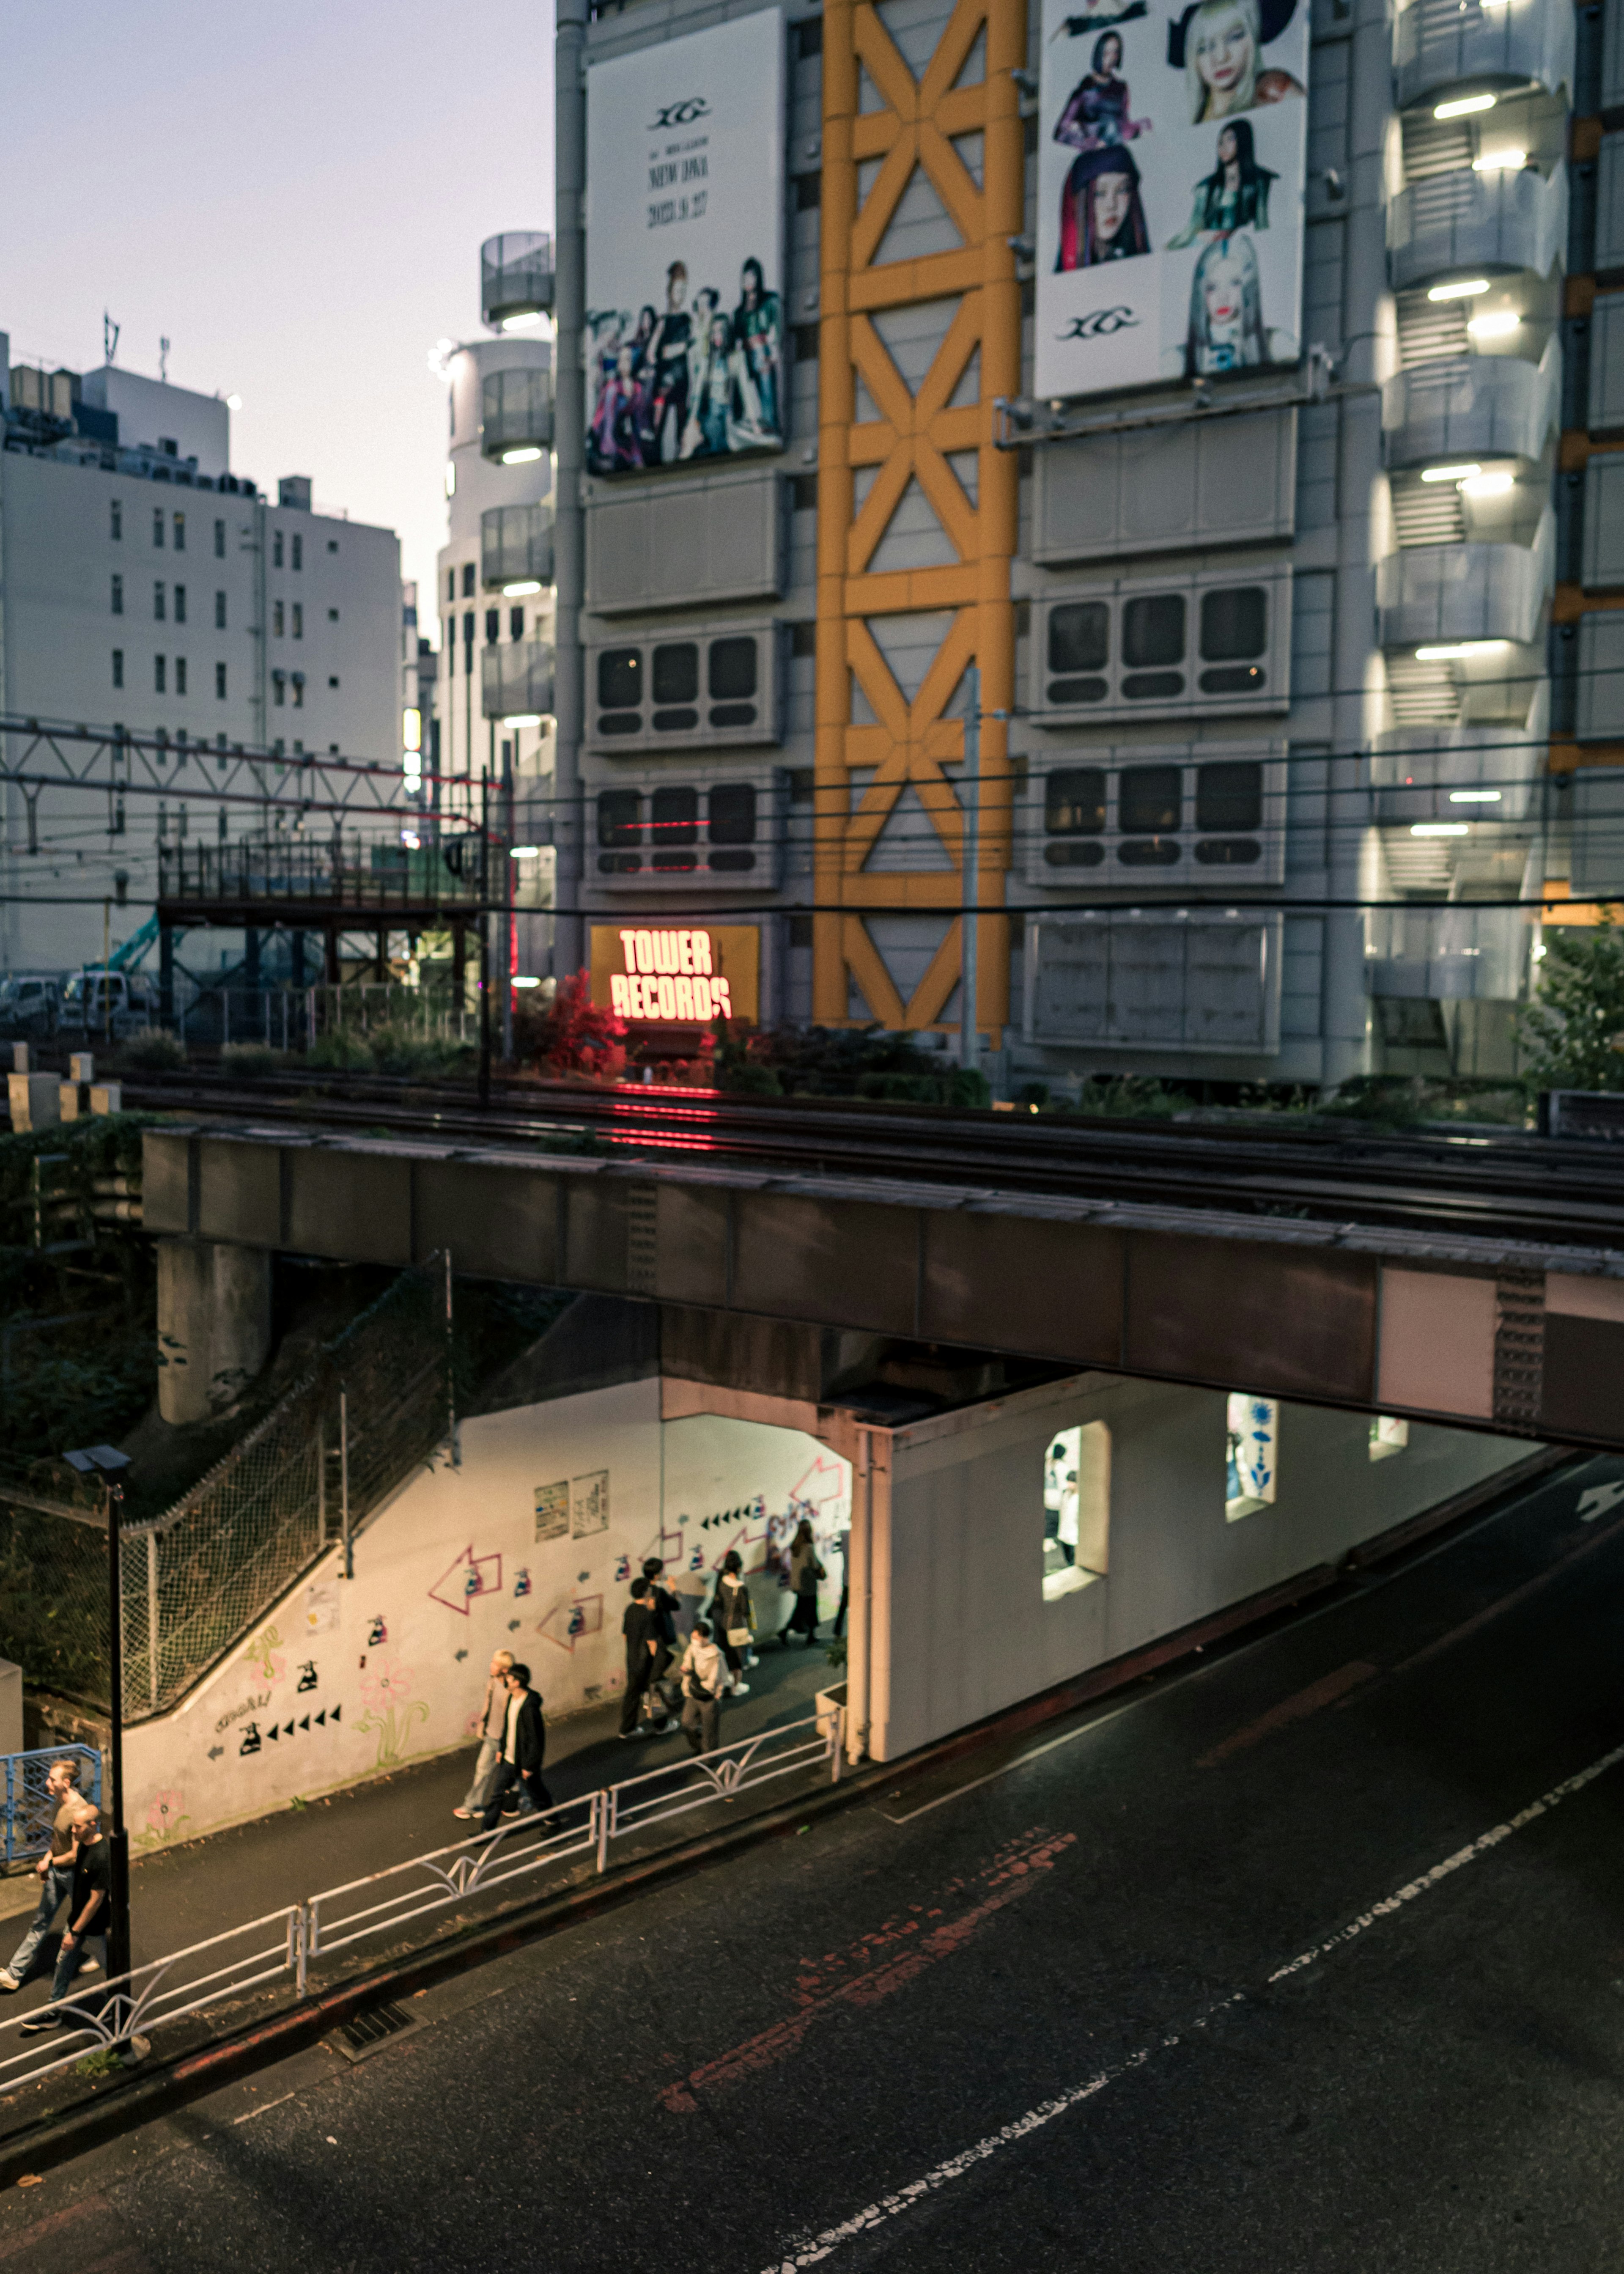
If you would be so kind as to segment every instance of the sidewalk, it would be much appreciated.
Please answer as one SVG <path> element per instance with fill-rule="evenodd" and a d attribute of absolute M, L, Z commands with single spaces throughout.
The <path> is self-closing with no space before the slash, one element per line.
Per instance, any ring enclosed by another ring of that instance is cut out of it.
<path fill-rule="evenodd" d="M 132 1859 L 132 1955 L 138 1965 L 319 1892 L 465 1839 L 480 1827 L 453 1817 L 471 1777 L 477 1750 L 473 1745 L 203 1839 Z M 619 1742 L 619 1701 L 549 1726 L 545 1778 L 557 1803 L 688 1757 L 680 1734 L 628 1744 Z M 723 1708 L 720 1737 L 724 1745 L 811 1714 L 816 1691 L 838 1684 L 845 1672 L 829 1662 L 823 1645 L 784 1647 L 769 1640 L 747 1677 L 752 1695 Z M 8 1956 L 37 1897 L 39 1882 L 31 1871 L 0 1882 L 0 1920 L 16 1919 L 16 1931 L 0 1932 L 0 1964 Z M 45 2002 L 49 1984 L 41 1979 L 21 1993 L 20 2007 Z M 7 2017 L 21 2008 L 7 1999 Z"/>

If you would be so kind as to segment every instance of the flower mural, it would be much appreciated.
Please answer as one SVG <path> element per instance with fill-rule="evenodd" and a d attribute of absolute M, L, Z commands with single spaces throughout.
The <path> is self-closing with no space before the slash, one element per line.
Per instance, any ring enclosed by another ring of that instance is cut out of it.
<path fill-rule="evenodd" d="M 138 1837 L 138 1844 L 145 1847 L 167 1844 L 177 1837 L 184 1825 L 192 1819 L 184 1808 L 184 1794 L 180 1788 L 169 1788 L 155 1791 L 148 1808 L 144 1826 Z"/>
<path fill-rule="evenodd" d="M 359 1685 L 364 1710 L 356 1726 L 363 1731 L 378 1733 L 379 1742 L 375 1766 L 380 1771 L 396 1766 L 406 1751 L 409 1734 L 414 1723 L 427 1719 L 430 1709 L 427 1700 L 411 1696 L 415 1678 L 414 1670 L 395 1660 L 380 1662 L 363 1674 Z"/>

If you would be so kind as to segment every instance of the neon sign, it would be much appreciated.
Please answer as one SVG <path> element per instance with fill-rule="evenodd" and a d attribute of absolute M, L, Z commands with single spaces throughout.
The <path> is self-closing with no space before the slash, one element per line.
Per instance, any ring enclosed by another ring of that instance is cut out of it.
<path fill-rule="evenodd" d="M 703 930 L 627 928 L 620 930 L 625 972 L 609 974 L 611 1007 L 617 1015 L 632 1020 L 706 1022 L 716 1017 L 733 1017 L 730 983 L 716 970 L 710 934 Z"/>

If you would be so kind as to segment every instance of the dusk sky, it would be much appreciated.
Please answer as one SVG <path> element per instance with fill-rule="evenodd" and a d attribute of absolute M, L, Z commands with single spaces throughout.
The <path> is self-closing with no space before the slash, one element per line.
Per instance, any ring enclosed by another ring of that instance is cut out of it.
<path fill-rule="evenodd" d="M 473 14 L 412 0 L 287 0 L 270 11 L 162 0 L 138 11 L 89 0 L 71 18 L 25 11 L 10 19 L 0 136 L 6 154 L 7 213 L 0 328 L 10 329 L 12 359 L 88 371 L 101 364 L 103 308 L 120 324 L 119 365 L 156 377 L 161 335 L 169 337 L 169 377 L 181 386 L 243 398 L 232 423 L 232 465 L 274 494 L 279 475 L 311 474 L 318 503 L 397 531 L 404 573 L 432 594 L 434 553 L 444 535 L 445 389 L 426 366 L 435 340 L 478 336 L 478 245 L 499 230 L 552 226 L 552 8 L 497 0 Z"/>

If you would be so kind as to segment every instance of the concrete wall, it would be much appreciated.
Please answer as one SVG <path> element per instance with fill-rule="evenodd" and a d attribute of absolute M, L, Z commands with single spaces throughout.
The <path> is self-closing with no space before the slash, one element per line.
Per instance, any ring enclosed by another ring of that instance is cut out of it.
<path fill-rule="evenodd" d="M 1372 1462 L 1367 1417 L 1297 1405 L 1281 1407 L 1276 1502 L 1231 1523 L 1224 1512 L 1226 1404 L 1222 1393 L 1088 1374 L 898 1433 L 891 1442 L 888 1494 L 876 1490 L 874 1525 L 876 1633 L 870 1751 L 888 1759 L 1289 1578 L 1529 1456 L 1528 1443 L 1413 1423 L 1405 1451 Z M 1042 1456 L 1056 1430 L 1100 1419 L 1112 1430 L 1109 1576 L 1049 1602 L 1042 1600 Z"/>

